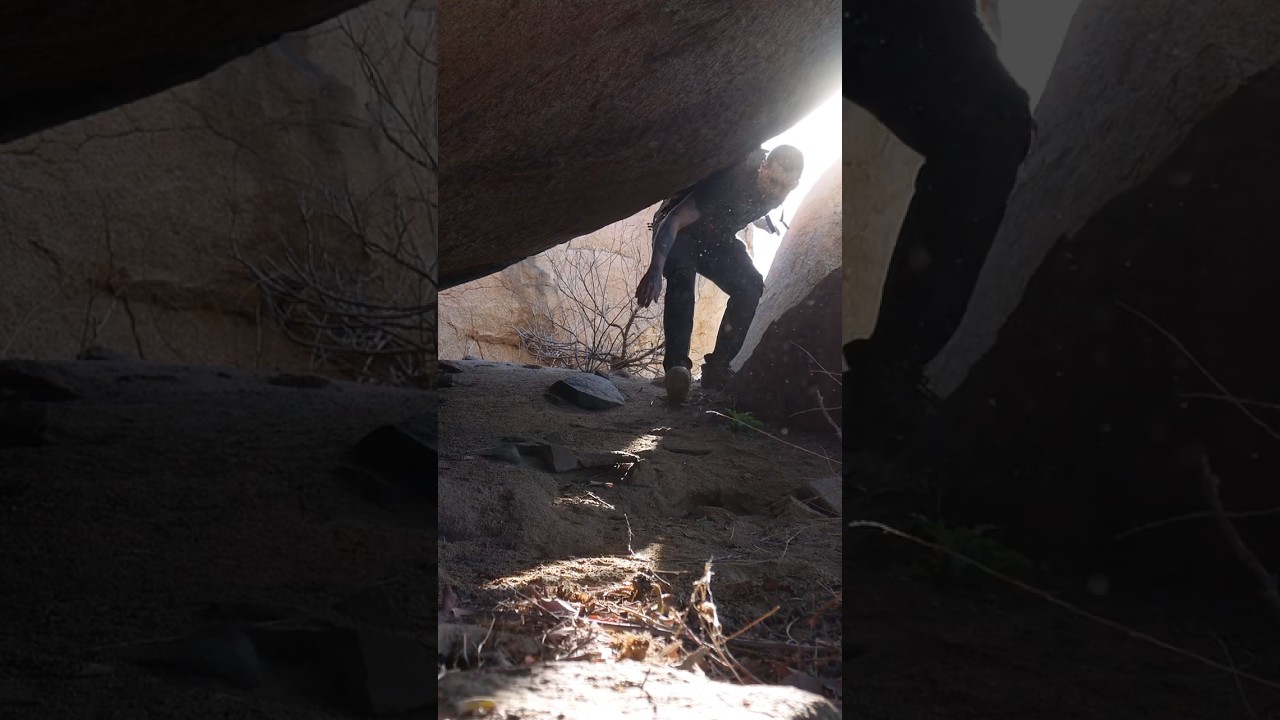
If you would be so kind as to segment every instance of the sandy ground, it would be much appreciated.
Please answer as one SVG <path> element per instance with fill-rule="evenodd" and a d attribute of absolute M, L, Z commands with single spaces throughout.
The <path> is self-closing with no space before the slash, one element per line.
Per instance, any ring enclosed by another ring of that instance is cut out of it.
<path fill-rule="evenodd" d="M 240 607 L 244 613 L 343 620 L 334 604 L 371 591 L 385 602 L 373 622 L 430 645 L 436 620 L 429 598 L 435 593 L 434 516 L 430 503 L 384 507 L 361 498 L 337 473 L 347 449 L 373 428 L 417 413 L 434 402 L 429 393 L 332 383 L 316 388 L 274 384 L 273 375 L 232 369 L 172 367 L 151 364 L 85 361 L 35 367 L 79 397 L 60 401 L 24 401 L 0 391 L 0 718 L 315 718 L 344 716 L 344 711 L 270 678 L 255 692 L 158 675 L 129 661 L 151 640 L 187 634 L 207 621 L 209 604 Z"/>
<path fill-rule="evenodd" d="M 831 603 L 841 589 L 840 521 L 797 508 L 791 493 L 808 481 L 839 474 L 837 437 L 771 438 L 745 429 L 734 432 L 729 421 L 708 412 L 727 410 L 694 391 L 688 404 L 674 409 L 665 402 L 665 390 L 641 378 L 611 378 L 628 399 L 623 407 L 595 412 L 549 399 L 546 390 L 572 371 L 481 361 L 462 361 L 450 387 L 441 390 L 440 528 L 439 555 L 442 584 L 456 587 L 460 607 L 481 613 L 539 594 L 591 600 L 631 587 L 638 573 L 667 581 L 674 602 L 686 603 L 708 560 L 712 561 L 711 589 L 725 635 L 735 632 L 776 607 L 778 611 L 740 636 L 742 640 L 819 647 L 820 659 L 789 665 L 786 651 L 735 650 L 738 658 L 762 683 L 783 683 L 791 670 L 804 669 L 811 689 L 833 698 L 839 694 L 839 608 Z M 641 459 L 630 468 L 553 473 L 536 466 L 519 466 L 484 456 L 489 448 L 519 441 L 550 441 L 580 455 L 623 450 Z M 550 652 L 519 641 L 520 632 L 512 630 L 516 656 Z"/>

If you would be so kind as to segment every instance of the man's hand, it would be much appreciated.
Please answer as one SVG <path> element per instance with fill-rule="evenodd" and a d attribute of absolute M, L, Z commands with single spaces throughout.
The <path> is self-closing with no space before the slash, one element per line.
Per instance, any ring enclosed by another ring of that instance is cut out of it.
<path fill-rule="evenodd" d="M 645 308 L 657 301 L 661 293 L 663 280 L 661 270 L 651 266 L 643 276 L 636 290 L 636 298 L 640 308 Z"/>

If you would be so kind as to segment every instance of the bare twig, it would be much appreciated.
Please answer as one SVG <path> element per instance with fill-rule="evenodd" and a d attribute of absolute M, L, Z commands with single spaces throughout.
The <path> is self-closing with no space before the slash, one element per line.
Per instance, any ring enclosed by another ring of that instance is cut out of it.
<path fill-rule="evenodd" d="M 1276 576 L 1268 571 L 1244 541 L 1225 513 L 1220 496 L 1221 479 L 1214 473 L 1206 454 L 1201 454 L 1202 486 L 1216 521 L 1223 535 L 1239 560 L 1257 579 L 1262 587 L 1263 598 L 1277 623 L 1280 628 L 1280 590 L 1278 590 Z"/>
<path fill-rule="evenodd" d="M 1228 395 L 1217 393 L 1192 392 L 1190 393 L 1180 393 L 1178 397 L 1189 399 L 1205 399 L 1223 401 L 1242 404 L 1248 406 L 1274 410 L 1280 410 L 1280 403 L 1268 402 L 1244 398 L 1236 398 Z"/>
<path fill-rule="evenodd" d="M 957 561 L 972 566 L 997 579 L 1069 612 L 1106 627 L 1122 632 L 1130 637 L 1179 655 L 1199 663 L 1275 690 L 1280 690 L 1280 683 L 1249 673 L 1163 641 L 1155 637 L 1092 613 L 993 569 L 961 553 L 878 522 L 870 521 L 852 521 L 847 527 L 875 529 L 944 554 Z"/>
<path fill-rule="evenodd" d="M 1244 402 L 1234 395 L 1211 373 L 1199 361 L 1183 344 L 1178 338 L 1154 320 L 1136 309 L 1124 303 L 1116 303 L 1122 308 L 1139 318 L 1150 326 L 1163 336 L 1180 351 L 1195 368 L 1219 390 L 1221 397 L 1237 407 L 1248 419 L 1258 426 L 1273 439 L 1280 440 L 1280 434 L 1274 429 L 1255 415 Z"/>
<path fill-rule="evenodd" d="M 705 411 L 709 414 L 719 416 L 766 436 L 800 451 L 822 459 L 830 463 L 832 462 L 836 465 L 840 465 L 841 463 L 825 456 L 784 440 L 768 432 L 755 427 L 722 413 L 715 411 Z"/>
<path fill-rule="evenodd" d="M 1129 536 L 1179 522 L 1201 519 L 1212 519 L 1216 517 L 1212 511 L 1200 511 L 1166 518 L 1137 526 L 1124 531 L 1114 536 L 1118 540 Z M 1260 510 L 1246 511 L 1226 511 L 1222 514 L 1231 519 L 1244 519 L 1262 517 L 1274 515 L 1280 515 L 1280 506 Z"/>
<path fill-rule="evenodd" d="M 1232 677 L 1242 704 L 1249 718 L 1253 720 L 1257 720 L 1257 716 L 1246 694 L 1239 675 L 1233 673 Z M 1213 633 L 1213 636 L 1218 643 L 1232 668 L 1236 668 L 1236 664 L 1229 648 L 1226 643 L 1217 633 Z"/>
<path fill-rule="evenodd" d="M 664 345 L 659 323 L 660 307 L 640 308 L 628 289 L 644 268 L 640 251 L 646 244 L 637 229 L 618 224 L 598 233 L 590 240 L 579 238 L 540 256 L 539 264 L 550 265 L 549 282 L 536 285 L 541 292 L 551 291 L 550 301 L 534 308 L 534 320 L 514 328 L 525 352 L 544 365 L 590 371 L 632 370 L 642 374 L 657 374 Z M 499 276 L 504 288 L 514 295 L 526 294 L 527 286 L 513 286 L 513 276 Z"/>

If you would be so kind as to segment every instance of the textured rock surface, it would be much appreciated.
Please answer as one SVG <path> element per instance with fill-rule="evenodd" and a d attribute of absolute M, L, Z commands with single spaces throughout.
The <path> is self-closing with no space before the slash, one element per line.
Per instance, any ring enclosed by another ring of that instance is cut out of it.
<path fill-rule="evenodd" d="M 1163 0 L 1139 8 L 1105 0 L 1085 0 L 1079 6 L 1037 110 L 1039 136 L 1011 196 L 1002 225 L 961 326 L 930 366 L 930 381 L 934 391 L 944 395 L 953 391 L 976 360 L 993 345 L 1003 322 L 1015 308 L 1032 274 L 1057 240 L 1074 235 L 1113 197 L 1142 183 L 1174 151 L 1199 120 L 1231 94 L 1245 78 L 1280 60 L 1280 5 L 1256 0 L 1231 0 L 1222 3 Z"/>
<path fill-rule="evenodd" d="M 739 373 L 733 388 L 741 407 L 776 428 L 832 432 L 830 424 L 818 409 L 840 407 L 840 383 L 825 372 L 836 373 L 840 368 L 842 193 L 842 164 L 834 164 L 825 172 L 802 203 L 770 269 L 757 313 L 743 348 L 733 364 Z M 833 421 L 840 422 L 840 413 L 832 410 Z M 821 392 L 822 402 L 813 394 Z"/>
<path fill-rule="evenodd" d="M 512 5 L 498 0 L 453 5 L 441 14 L 440 128 L 442 201 L 447 213 L 440 238 L 441 278 L 443 288 L 469 281 L 636 212 L 734 160 L 802 118 L 830 93 L 839 80 L 841 53 L 840 5 L 833 0 L 780 3 L 763 0 L 724 4 L 648 0 L 637 3 Z"/>
<path fill-rule="evenodd" d="M 657 208 L 656 204 L 625 219 L 524 260 L 490 276 L 440 292 L 440 331 L 439 352 L 441 358 L 458 359 L 468 356 L 513 362 L 530 362 L 536 359 L 522 347 L 518 329 L 538 328 L 549 317 L 580 310 L 572 305 L 562 288 L 562 281 L 577 277 L 573 271 L 573 259 L 584 252 L 606 252 L 605 261 L 592 283 L 600 293 L 600 306 L 616 310 L 631 303 L 636 285 L 650 259 L 651 236 L 647 226 Z M 698 276 L 691 358 L 699 358 L 712 351 L 720 320 L 728 299 L 726 294 L 704 277 Z M 738 234 L 751 250 L 754 230 L 750 225 Z M 661 318 L 660 303 L 642 312 L 644 317 Z M 659 331 L 661 325 L 649 324 Z"/>
<path fill-rule="evenodd" d="M 580 373 L 558 381 L 551 386 L 550 392 L 588 410 L 606 410 L 621 406 L 626 402 L 626 398 L 610 380 L 591 373 Z"/>
<path fill-rule="evenodd" d="M 1081 573 L 1139 574 L 1158 579 L 1176 578 L 1209 588 L 1243 576 L 1212 523 L 1175 524 L 1114 541 L 1113 536 L 1138 524 L 1205 510 L 1203 456 L 1222 480 L 1222 502 L 1231 510 L 1256 510 L 1280 503 L 1273 478 L 1280 461 L 1274 437 L 1221 396 L 1226 392 L 1269 401 L 1280 396 L 1274 365 L 1280 346 L 1257 321 L 1257 310 L 1280 303 L 1273 276 L 1280 250 L 1264 230 L 1280 223 L 1271 188 L 1280 150 L 1274 131 L 1280 120 L 1280 50 L 1271 41 L 1280 31 L 1280 8 L 1264 3 L 1192 3 L 1167 16 L 1114 8 L 1110 2 L 1084 2 L 1042 102 L 1044 141 L 1014 197 L 1013 212 L 1000 232 L 1002 255 L 994 256 L 964 330 L 940 360 L 939 371 L 957 369 L 999 327 L 998 339 L 943 405 L 943 421 L 917 449 L 945 454 L 956 489 L 954 509 L 1001 524 L 1040 553 L 1077 559 Z M 1273 566 L 1280 540 L 1272 526 L 1240 522 L 1247 541 Z M 1273 414 L 1257 416 L 1274 426 Z"/>
<path fill-rule="evenodd" d="M 0 6 L 0 47 L 4 47 L 4 72 L 0 79 L 0 143 L 95 112 L 110 108 L 197 78 L 229 60 L 276 40 L 283 33 L 301 30 L 362 4 L 362 0 L 289 0 L 267 4 L 243 1 L 159 4 L 127 0 L 109 0 L 92 4 L 59 0 L 20 0 Z"/>
<path fill-rule="evenodd" d="M 846 100 L 843 117 L 844 205 L 848 210 L 843 231 L 843 314 L 842 343 L 870 336 L 874 328 L 886 271 L 914 189 L 914 180 L 923 161 L 921 156 L 899 140 L 873 116 Z"/>
<path fill-rule="evenodd" d="M 710 716 L 720 720 L 837 720 L 841 714 L 822 697 L 796 688 L 758 685 L 735 685 L 716 681 L 688 672 L 631 662 L 610 663 L 563 662 L 545 663 L 511 671 L 469 672 L 450 673 L 438 681 L 443 713 L 461 713 L 467 697 L 485 697 L 493 699 L 497 712 L 530 720 L 556 720 L 562 718 L 616 718 L 620 720 L 660 717 L 666 720 L 704 720 Z"/>
<path fill-rule="evenodd" d="M 312 210 L 311 227 L 323 248 L 340 254 L 349 237 L 330 212 L 326 194 L 344 195 L 346 188 L 367 201 L 369 214 L 379 216 L 392 192 L 411 197 L 402 207 L 417 224 L 427 211 L 409 187 L 405 158 L 388 148 L 365 105 L 373 100 L 354 53 L 338 28 L 343 21 L 358 34 L 391 19 L 400 22 L 406 2 L 383 0 L 310 31 L 293 35 L 229 64 L 197 82 L 0 146 L 0 355 L 66 359 L 92 344 L 154 360 L 307 367 L 311 359 L 287 342 L 261 310 L 252 280 L 230 254 L 234 243 L 246 258 L 278 257 L 287 242 L 296 247 L 308 231 L 302 208 Z M 410 15 L 410 24 L 434 22 L 421 8 Z M 386 62 L 409 62 L 403 55 L 392 55 Z M 424 175 L 429 196 L 435 179 Z"/>

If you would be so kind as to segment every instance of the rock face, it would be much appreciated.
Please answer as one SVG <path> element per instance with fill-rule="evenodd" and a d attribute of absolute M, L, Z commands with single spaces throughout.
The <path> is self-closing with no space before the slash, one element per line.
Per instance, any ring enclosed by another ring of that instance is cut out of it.
<path fill-rule="evenodd" d="M 491 697 L 501 712 L 530 720 L 597 717 L 627 720 L 658 716 L 670 720 L 696 720 L 712 717 L 722 720 L 837 720 L 841 713 L 821 696 L 798 688 L 761 685 L 740 685 L 718 682 L 690 672 L 626 661 L 608 664 L 576 662 L 540 663 L 521 673 L 483 672 L 457 672 L 446 674 L 439 682 L 441 709 L 446 716 L 467 711 L 466 698 Z"/>
<path fill-rule="evenodd" d="M 360 42 L 407 17 L 405 27 L 433 38 L 434 11 L 422 4 L 383 0 L 310 31 L 293 35 L 226 65 L 200 80 L 0 147 L 0 354 L 67 359 L 90 344 L 155 360 L 306 368 L 315 360 L 286 340 L 260 305 L 255 284 L 244 267 L 230 256 L 234 247 L 251 262 L 279 261 L 286 246 L 299 251 L 308 236 L 341 267 L 375 268 L 350 254 L 351 234 L 342 206 L 350 192 L 365 220 L 393 217 L 389 210 L 399 208 L 413 243 L 428 264 L 434 259 L 434 177 L 388 146 L 371 111 L 384 110 L 362 75 L 358 58 L 342 27 Z M 387 55 L 382 69 L 392 74 L 417 67 L 404 53 Z M 372 221 L 370 233 L 389 230 L 382 222 Z M 421 77 L 427 91 L 434 80 L 430 71 Z"/>
<path fill-rule="evenodd" d="M 846 100 L 843 117 L 844 204 L 849 210 L 843 232 L 843 314 L 842 343 L 869 337 L 874 329 L 886 272 L 914 189 L 914 179 L 924 159 L 904 144 L 870 114 Z"/>
<path fill-rule="evenodd" d="M 733 389 L 741 407 L 775 428 L 831 432 L 832 427 L 819 408 L 839 408 L 841 391 L 837 378 L 826 373 L 837 373 L 841 359 L 841 310 L 842 164 L 834 164 L 825 172 L 805 198 L 774 259 L 765 282 L 765 291 L 743 348 L 732 364 L 738 373 Z M 828 413 L 834 422 L 840 423 L 840 411 Z"/>
<path fill-rule="evenodd" d="M 441 14 L 441 82 L 439 90 L 442 200 L 447 214 L 440 237 L 441 281 L 444 289 L 472 280 L 641 210 L 735 160 L 799 120 L 830 93 L 839 81 L 841 54 L 840 4 L 832 0 L 780 3 L 758 0 L 723 5 L 662 0 L 628 3 L 510 5 L 500 0 L 460 3 Z"/>
<path fill-rule="evenodd" d="M 108 0 L 91 4 L 55 0 L 19 0 L 0 7 L 0 47 L 5 48 L 5 71 L 0 79 L 0 143 L 155 93 L 198 78 L 228 61 L 278 39 L 281 34 L 301 30 L 362 4 L 362 0 L 288 0 L 267 5 L 255 2 L 186 3 L 161 5 L 133 0 Z"/>
<path fill-rule="evenodd" d="M 558 381 L 551 386 L 550 393 L 588 410 L 606 410 L 621 406 L 626 402 L 626 398 L 610 380 L 591 373 L 581 373 Z"/>
<path fill-rule="evenodd" d="M 1280 8 L 1255 0 L 1234 0 L 1224 4 L 1160 2 L 1150 10 L 1179 7 L 1176 21 L 1157 23 L 1152 15 L 1097 0 L 1081 2 L 1037 109 L 1039 135 L 1033 152 L 1023 164 L 1020 181 L 1010 197 L 1004 220 L 960 328 L 930 366 L 930 384 L 938 394 L 953 392 L 975 361 L 993 345 L 1001 325 L 1017 305 L 1032 274 L 1060 238 L 1074 236 L 1110 200 L 1144 181 L 1176 148 L 1201 118 L 1234 92 L 1245 78 L 1271 65 L 1280 55 L 1280 49 L 1271 41 L 1280 22 Z"/>
<path fill-rule="evenodd" d="M 1118 540 L 1113 537 L 1132 526 L 1207 509 L 1204 459 L 1221 480 L 1222 501 L 1229 510 L 1258 510 L 1280 503 L 1275 477 L 1280 457 L 1272 411 L 1222 401 L 1229 394 L 1271 402 L 1280 397 L 1275 335 L 1258 323 L 1257 311 L 1280 304 L 1274 273 L 1280 254 L 1268 231 L 1280 222 L 1270 173 L 1280 157 L 1275 131 L 1280 119 L 1280 7 L 1265 2 L 1183 3 L 1168 14 L 1086 0 L 1077 14 L 1041 104 L 1041 141 L 1012 197 L 1009 211 L 963 327 L 934 365 L 934 383 L 951 393 L 942 408 L 942 421 L 917 449 L 948 457 L 957 510 L 998 523 L 1047 557 L 1079 557 L 1081 548 L 1092 552 L 1078 569 L 1184 580 L 1207 588 L 1244 575 L 1212 521 L 1180 522 Z M 1238 522 L 1246 540 L 1272 568 L 1280 558 L 1275 524 Z"/>
<path fill-rule="evenodd" d="M 522 343 L 519 331 L 542 329 L 554 336 L 565 337 L 564 328 L 554 328 L 555 324 L 584 324 L 589 318 L 587 308 L 598 307 L 608 315 L 629 316 L 637 282 L 650 260 L 651 236 L 647 226 L 657 208 L 656 204 L 628 218 L 524 260 L 498 273 L 440 292 L 440 358 L 461 359 L 467 356 L 512 362 L 546 361 L 531 354 Z M 728 299 L 726 294 L 704 277 L 697 276 L 696 305 L 691 357 L 698 358 L 712 351 L 720 320 Z M 650 339 L 659 339 L 662 304 L 640 311 L 638 325 Z M 750 225 L 738 234 L 751 251 L 753 230 Z M 578 305 L 572 295 L 589 302 Z"/>

